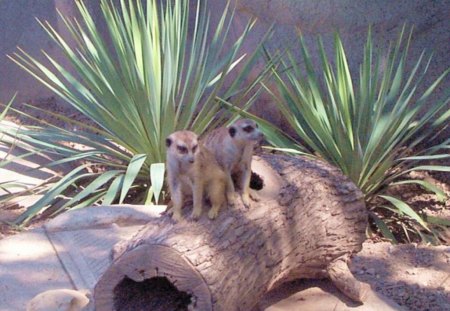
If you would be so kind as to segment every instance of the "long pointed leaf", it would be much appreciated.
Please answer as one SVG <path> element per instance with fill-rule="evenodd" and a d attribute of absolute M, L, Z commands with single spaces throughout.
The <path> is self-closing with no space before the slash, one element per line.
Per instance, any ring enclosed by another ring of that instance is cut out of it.
<path fill-rule="evenodd" d="M 122 204 L 130 188 L 133 183 L 146 159 L 147 155 L 143 154 L 139 154 L 134 156 L 133 156 L 127 168 L 125 175 L 123 184 L 119 201 L 119 204 Z"/>
<path fill-rule="evenodd" d="M 153 195 L 154 195 L 156 204 L 158 204 L 159 198 L 161 192 L 163 187 L 165 168 L 165 164 L 163 163 L 155 163 L 151 165 L 150 170 L 150 179 L 152 187 Z"/>
<path fill-rule="evenodd" d="M 392 206 L 395 206 L 400 212 L 405 214 L 418 222 L 424 228 L 428 230 L 430 230 L 428 226 L 424 220 L 407 204 L 404 202 L 394 197 L 385 195 L 380 195 L 380 197 L 388 201 L 394 205 Z"/>

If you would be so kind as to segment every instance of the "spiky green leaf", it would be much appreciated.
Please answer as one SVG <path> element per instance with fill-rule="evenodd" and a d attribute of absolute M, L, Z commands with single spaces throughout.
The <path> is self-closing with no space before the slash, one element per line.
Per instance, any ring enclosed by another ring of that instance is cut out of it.
<path fill-rule="evenodd" d="M 164 181 L 165 165 L 164 163 L 153 163 L 150 168 L 150 178 L 152 187 L 152 191 L 155 199 L 156 204 L 158 204 L 160 194 L 163 188 Z"/>

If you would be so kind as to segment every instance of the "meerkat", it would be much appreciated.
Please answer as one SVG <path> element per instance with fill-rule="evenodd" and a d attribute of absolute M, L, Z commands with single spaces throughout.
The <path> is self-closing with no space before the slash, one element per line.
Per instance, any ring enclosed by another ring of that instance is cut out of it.
<path fill-rule="evenodd" d="M 213 154 L 199 144 L 198 137 L 194 132 L 184 130 L 175 132 L 170 135 L 166 138 L 167 156 L 166 160 L 167 172 L 167 179 L 173 205 L 173 213 L 172 218 L 176 221 L 182 220 L 181 209 L 186 197 L 193 196 L 193 207 L 192 217 L 197 220 L 201 215 L 203 207 L 203 199 L 205 194 L 209 199 L 212 206 L 208 214 L 210 219 L 216 218 L 222 205 L 225 201 L 226 174 L 217 163 Z"/>
<path fill-rule="evenodd" d="M 228 127 L 221 127 L 208 134 L 203 140 L 205 147 L 211 151 L 219 164 L 225 172 L 227 177 L 226 196 L 229 204 L 233 205 L 236 199 L 235 194 L 235 189 L 233 179 L 234 178 L 241 193 L 242 202 L 248 207 L 250 203 L 250 190 L 251 164 L 254 148 L 257 143 L 262 140 L 263 136 L 259 129 L 257 124 L 253 120 L 247 119 L 240 119 Z"/>

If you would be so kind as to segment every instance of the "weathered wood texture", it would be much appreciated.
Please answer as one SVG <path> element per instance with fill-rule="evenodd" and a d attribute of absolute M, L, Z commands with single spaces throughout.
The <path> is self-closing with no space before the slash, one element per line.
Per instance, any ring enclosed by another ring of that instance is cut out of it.
<path fill-rule="evenodd" d="M 279 155 L 265 155 L 255 158 L 251 169 L 263 179 L 263 188 L 257 192 L 260 200 L 247 209 L 242 204 L 222 210 L 218 218 L 212 222 L 204 215 L 197 223 L 188 219 L 176 224 L 167 216 L 150 222 L 129 241 L 119 244 L 115 250 L 115 261 L 102 277 L 95 288 L 96 311 L 114 310 L 114 287 L 126 276 L 138 282 L 156 276 L 165 276 L 180 290 L 193 295 L 193 310 L 251 310 L 268 290 L 286 281 L 299 278 L 324 278 L 339 279 L 339 273 L 333 273 L 333 261 L 360 250 L 365 237 L 367 215 L 361 192 L 337 169 L 317 160 Z M 184 208 L 186 217 L 190 214 L 192 208 Z M 357 299 L 364 294 L 352 293 Z M 353 284 L 349 288 L 359 287 Z M 344 280 L 343 283 L 353 282 Z"/>

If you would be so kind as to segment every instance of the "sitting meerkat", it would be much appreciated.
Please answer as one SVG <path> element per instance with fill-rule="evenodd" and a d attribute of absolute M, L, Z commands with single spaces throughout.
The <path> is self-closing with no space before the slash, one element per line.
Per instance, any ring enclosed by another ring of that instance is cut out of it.
<path fill-rule="evenodd" d="M 258 126 L 253 120 L 247 119 L 240 119 L 228 127 L 221 127 L 214 130 L 205 137 L 203 141 L 206 148 L 210 150 L 214 155 L 218 163 L 227 175 L 227 192 L 226 196 L 229 204 L 235 204 L 235 190 L 233 178 L 236 180 L 237 187 L 239 188 L 244 205 L 248 207 L 250 203 L 250 190 L 251 164 L 254 148 L 257 143 L 262 140 L 263 135 L 258 128 Z"/>
<path fill-rule="evenodd" d="M 209 198 L 212 206 L 208 214 L 210 219 L 216 218 L 222 205 L 226 201 L 225 195 L 227 178 L 225 173 L 218 164 L 213 154 L 198 143 L 198 137 L 194 132 L 184 130 L 175 132 L 168 136 L 166 140 L 167 154 L 166 167 L 167 165 L 167 179 L 173 205 L 173 214 L 172 218 L 176 221 L 182 220 L 181 210 L 184 200 L 188 196 L 193 196 L 193 208 L 192 217 L 197 220 L 200 217 L 202 212 L 204 195 Z"/>

